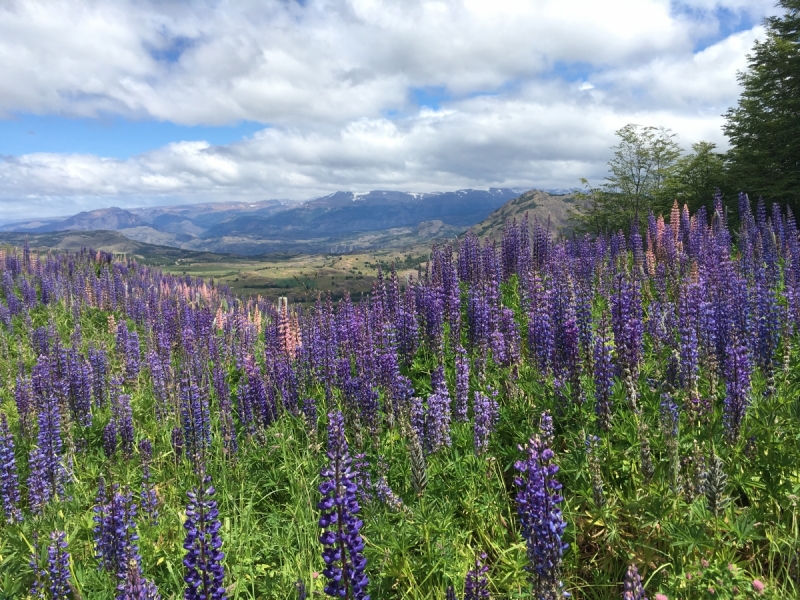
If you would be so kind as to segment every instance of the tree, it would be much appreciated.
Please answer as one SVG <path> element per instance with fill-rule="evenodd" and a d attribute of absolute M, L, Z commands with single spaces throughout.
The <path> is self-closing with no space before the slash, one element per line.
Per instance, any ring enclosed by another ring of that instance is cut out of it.
<path fill-rule="evenodd" d="M 734 185 L 753 196 L 762 195 L 769 201 L 788 202 L 796 212 L 800 205 L 800 0 L 779 0 L 778 5 L 786 10 L 783 16 L 766 18 L 767 39 L 755 42 L 752 54 L 748 55 L 748 70 L 737 75 L 744 89 L 736 107 L 728 110 L 723 130 L 730 140 L 731 148 L 728 154 L 728 165 Z"/>
<path fill-rule="evenodd" d="M 604 184 L 597 188 L 590 188 L 587 180 L 582 179 L 588 192 L 581 194 L 586 207 L 578 217 L 583 223 L 585 229 L 596 232 L 618 229 L 628 230 L 632 222 L 639 223 L 651 210 L 658 212 L 669 207 L 670 202 L 665 201 L 666 186 L 672 175 L 681 152 L 675 139 L 676 135 L 667 128 L 629 124 L 615 132 L 620 142 L 611 149 L 615 152 L 608 164 L 609 173 Z"/>
<path fill-rule="evenodd" d="M 661 195 L 663 203 L 671 203 L 674 198 L 681 204 L 687 204 L 691 212 L 695 212 L 700 206 L 712 206 L 714 193 L 717 188 L 728 192 L 727 177 L 725 166 L 725 155 L 715 152 L 716 147 L 713 143 L 702 141 L 692 145 L 693 152 L 680 158 L 676 163 L 672 172 L 664 183 Z"/>

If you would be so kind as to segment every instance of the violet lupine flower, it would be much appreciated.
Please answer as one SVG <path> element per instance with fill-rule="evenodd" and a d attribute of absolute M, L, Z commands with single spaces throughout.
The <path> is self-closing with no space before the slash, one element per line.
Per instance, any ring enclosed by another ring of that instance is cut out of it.
<path fill-rule="evenodd" d="M 107 498 L 105 484 L 101 478 L 98 483 L 97 503 L 95 507 L 93 536 L 96 556 L 105 570 L 115 575 L 122 586 L 129 577 L 130 562 L 134 560 L 138 566 L 141 562 L 138 545 L 139 538 L 136 523 L 137 507 L 129 490 L 120 491 L 119 486 L 115 484 Z"/>
<path fill-rule="evenodd" d="M 566 524 L 558 505 L 564 500 L 559 493 L 561 486 L 555 477 L 559 467 L 552 462 L 554 455 L 547 442 L 550 437 L 551 421 L 548 414 L 544 414 L 540 428 L 540 434 L 531 439 L 526 448 L 520 447 L 528 455 L 524 461 L 517 461 L 515 468 L 519 474 L 516 478 L 518 513 L 530 563 L 528 567 L 536 598 L 543 600 L 554 600 L 567 596 L 560 578 L 562 556 L 568 545 L 561 540 Z"/>
<path fill-rule="evenodd" d="M 595 392 L 595 411 L 601 428 L 605 431 L 609 431 L 611 426 L 611 419 L 612 405 L 611 392 L 613 385 L 612 347 L 608 332 L 607 322 L 604 315 L 598 328 L 595 340 L 593 355 L 593 361 Z"/>
<path fill-rule="evenodd" d="M 132 380 L 137 378 L 140 372 L 141 360 L 139 339 L 137 331 L 134 329 L 129 332 L 126 342 L 125 349 L 125 375 L 128 380 Z"/>
<path fill-rule="evenodd" d="M 221 526 L 217 504 L 213 497 L 216 489 L 211 485 L 211 477 L 205 475 L 200 486 L 187 493 L 189 500 L 186 511 L 187 519 L 184 525 L 186 535 L 183 546 L 187 553 L 183 561 L 186 571 L 184 578 L 186 585 L 184 592 L 184 600 L 226 600 L 227 596 L 224 584 L 224 568 L 222 562 L 225 555 L 221 550 L 222 540 L 219 534 Z"/>
<path fill-rule="evenodd" d="M 20 497 L 15 455 L 15 450 L 13 437 L 9 430 L 5 413 L 0 413 L 0 497 L 6 522 L 11 523 L 21 521 L 22 515 L 19 509 Z"/>
<path fill-rule="evenodd" d="M 142 439 L 138 445 L 142 463 L 142 480 L 140 498 L 141 505 L 144 513 L 151 524 L 156 525 L 158 522 L 158 500 L 153 482 L 151 480 L 150 464 L 152 459 L 152 442 L 148 439 Z"/>
<path fill-rule="evenodd" d="M 181 422 L 187 455 L 193 460 L 199 460 L 211 443 L 210 416 L 207 396 L 205 390 L 201 390 L 190 374 L 185 373 L 181 380 L 180 398 L 181 402 L 180 410 Z"/>
<path fill-rule="evenodd" d="M 128 335 L 129 333 L 127 324 L 125 321 L 121 321 L 117 324 L 115 341 L 116 345 L 116 350 L 118 354 L 124 357 L 126 353 L 127 347 Z M 110 319 L 113 315 L 109 317 Z"/>
<path fill-rule="evenodd" d="M 691 283 L 681 289 L 679 309 L 681 314 L 678 320 L 680 339 L 680 368 L 682 385 L 691 394 L 696 394 L 699 366 L 698 335 L 697 331 L 702 295 L 702 290 L 699 284 Z"/>
<path fill-rule="evenodd" d="M 465 349 L 458 343 L 455 352 L 455 392 L 454 417 L 457 422 L 464 422 L 468 420 L 469 384 L 470 370 L 469 358 Z"/>
<path fill-rule="evenodd" d="M 20 373 L 16 379 L 16 385 L 14 393 L 15 403 L 19 419 L 19 427 L 25 437 L 31 435 L 32 422 L 35 416 L 34 406 L 32 392 L 31 380 Z M 23 369 L 22 364 L 19 369 Z"/>
<path fill-rule="evenodd" d="M 301 410 L 304 420 L 309 431 L 313 435 L 316 431 L 318 418 L 317 403 L 315 398 L 308 396 L 301 403 Z"/>
<path fill-rule="evenodd" d="M 360 509 L 357 499 L 357 487 L 351 467 L 352 460 L 349 454 L 344 429 L 344 419 L 340 411 L 329 413 L 327 456 L 330 464 L 321 470 L 322 482 L 319 489 L 323 499 L 317 504 L 321 512 L 319 524 L 323 531 L 320 541 L 324 547 L 323 557 L 326 567 L 322 572 L 329 581 L 324 590 L 329 596 L 346 598 L 350 600 L 369 600 L 370 596 L 365 593 L 369 582 L 365 572 L 366 560 L 363 556 L 364 543 L 360 533 L 363 523 L 357 516 Z"/>
<path fill-rule="evenodd" d="M 388 483 L 387 476 L 388 466 L 382 456 L 378 458 L 378 477 L 373 489 L 377 499 L 387 505 L 391 510 L 398 511 L 402 510 L 404 506 L 402 499 L 392 490 Z"/>
<path fill-rule="evenodd" d="M 60 426 L 60 414 L 57 399 L 53 397 L 43 399 L 38 416 L 39 430 L 37 436 L 37 445 L 31 452 L 30 464 L 31 468 L 29 479 L 29 504 L 34 512 L 41 513 L 49 500 L 54 497 L 64 495 L 64 486 L 68 478 L 68 474 L 61 460 L 61 453 L 63 445 Z"/>
<path fill-rule="evenodd" d="M 219 360 L 217 360 L 213 369 L 213 384 L 219 408 L 219 414 L 221 435 L 223 440 L 223 448 L 227 455 L 234 456 L 238 449 L 238 444 L 234 425 L 230 393 L 230 388 Z"/>
<path fill-rule="evenodd" d="M 631 564 L 628 568 L 626 572 L 624 584 L 624 590 L 622 596 L 623 600 L 648 600 L 637 568 L 635 564 Z"/>
<path fill-rule="evenodd" d="M 153 391 L 155 399 L 156 416 L 159 421 L 163 419 L 169 411 L 169 390 L 167 378 L 167 372 L 169 365 L 158 353 L 154 351 L 147 352 L 147 361 L 151 376 Z"/>
<path fill-rule="evenodd" d="M 160 600 L 160 594 L 154 583 L 143 577 L 140 565 L 133 559 L 129 561 L 125 577 L 117 586 L 118 592 L 114 600 Z"/>
<path fill-rule="evenodd" d="M 35 529 L 32 534 L 33 549 L 29 561 L 29 565 L 33 573 L 34 580 L 29 592 L 29 596 L 33 598 L 40 599 L 45 598 L 46 575 L 45 570 L 41 568 L 39 558 L 40 554 L 39 539 L 38 533 Z"/>
<path fill-rule="evenodd" d="M 66 536 L 65 532 L 54 531 L 50 535 L 51 543 L 48 549 L 48 556 L 47 571 L 49 582 L 49 598 L 53 600 L 67 600 L 71 592 L 70 584 L 71 576 L 69 568 L 70 554 L 66 551 L 68 546 L 66 540 Z"/>
<path fill-rule="evenodd" d="M 102 442 L 104 453 L 108 459 L 113 459 L 115 455 L 118 443 L 117 429 L 115 420 L 112 418 L 106 425 L 103 430 L 102 437 Z"/>
<path fill-rule="evenodd" d="M 639 368 L 642 352 L 642 342 L 643 330 L 641 297 L 639 291 L 638 284 L 627 281 L 622 274 L 618 274 L 614 286 L 614 291 L 611 298 L 611 318 L 618 363 L 621 371 L 635 381 L 638 377 Z"/>
<path fill-rule="evenodd" d="M 428 406 L 425 415 L 425 440 L 428 451 L 432 453 L 451 445 L 450 427 L 451 417 L 451 399 L 444 378 L 443 369 L 440 365 L 432 375 L 433 392 L 427 399 Z"/>
<path fill-rule="evenodd" d="M 474 392 L 473 412 L 474 416 L 474 442 L 476 454 L 483 454 L 488 448 L 489 438 L 494 429 L 499 417 L 499 406 L 495 397 L 497 392 L 494 392 L 491 398 L 479 391 Z"/>
<path fill-rule="evenodd" d="M 749 404 L 751 365 L 745 344 L 736 336 L 730 336 L 725 360 L 724 369 L 726 381 L 726 395 L 724 403 L 724 423 L 727 437 L 734 441 L 738 438 L 743 420 Z"/>
<path fill-rule="evenodd" d="M 447 587 L 446 592 L 445 600 L 458 600 L 456 593 L 452 585 L 451 585 Z"/>
<path fill-rule="evenodd" d="M 528 312 L 528 341 L 530 354 L 535 357 L 539 370 L 543 373 L 549 370 L 552 366 L 555 349 L 555 339 L 553 329 L 552 316 L 550 312 L 553 291 L 545 286 L 537 272 L 530 279 L 529 288 L 527 292 Z"/>
<path fill-rule="evenodd" d="M 489 567 L 482 563 L 486 560 L 486 554 L 482 553 L 480 557 L 476 557 L 474 566 L 468 570 L 466 577 L 465 586 L 464 600 L 484 600 L 490 598 L 488 587 L 488 580 L 486 576 Z"/>
<path fill-rule="evenodd" d="M 96 408 L 101 408 L 105 405 L 108 386 L 108 376 L 109 372 L 108 357 L 103 349 L 94 348 L 90 348 L 88 354 L 89 361 L 91 366 L 91 372 L 92 394 Z"/>
<path fill-rule="evenodd" d="M 134 432 L 133 418 L 130 395 L 126 394 L 120 394 L 116 396 L 113 407 L 113 417 L 116 427 L 119 440 L 119 444 L 125 458 L 130 458 L 133 454 L 135 437 Z"/>

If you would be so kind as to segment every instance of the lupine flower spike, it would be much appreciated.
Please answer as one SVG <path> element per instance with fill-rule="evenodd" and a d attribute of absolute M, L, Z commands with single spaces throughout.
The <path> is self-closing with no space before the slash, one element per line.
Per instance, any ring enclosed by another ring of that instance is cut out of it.
<path fill-rule="evenodd" d="M 516 463 L 515 468 L 519 474 L 516 478 L 518 514 L 521 522 L 522 534 L 526 541 L 529 564 L 528 568 L 536 597 L 542 600 L 554 600 L 570 596 L 563 589 L 560 575 L 563 553 L 569 546 L 561 540 L 567 525 L 558 506 L 563 500 L 559 493 L 562 485 L 554 478 L 559 469 L 553 462 L 554 454 L 548 445 L 552 434 L 552 418 L 546 413 L 541 417 L 540 434 L 531 439 L 525 448 L 519 448 L 526 453 L 526 459 Z"/>
<path fill-rule="evenodd" d="M 66 551 L 67 547 L 66 536 L 65 532 L 54 532 L 50 534 L 51 544 L 48 548 L 48 556 L 47 571 L 49 582 L 49 598 L 53 600 L 65 600 L 69 597 L 71 576 L 69 568 L 70 555 Z"/>
<path fill-rule="evenodd" d="M 484 552 L 480 557 L 476 557 L 474 566 L 468 571 L 466 576 L 464 600 L 485 600 L 490 598 L 488 587 L 488 580 L 486 576 L 488 572 L 488 567 L 482 562 L 486 560 L 486 555 Z"/>
<path fill-rule="evenodd" d="M 187 518 L 184 524 L 186 535 L 183 546 L 186 551 L 186 555 L 183 561 L 186 571 L 184 578 L 186 585 L 184 592 L 184 600 L 226 600 L 227 596 L 224 584 L 224 569 L 223 565 L 224 553 L 220 551 L 222 541 L 219 532 L 221 526 L 217 504 L 213 499 L 215 492 L 210 476 L 205 475 L 202 480 L 202 484 L 186 494 L 189 498 L 186 512 Z"/>
<path fill-rule="evenodd" d="M 631 564 L 628 568 L 626 572 L 622 597 L 623 600 L 648 600 L 637 568 L 635 564 Z"/>
<path fill-rule="evenodd" d="M 319 488 L 322 498 L 318 505 L 322 513 L 318 523 L 323 530 L 320 540 L 324 547 L 323 557 L 326 567 L 322 572 L 329 581 L 324 590 L 329 596 L 345 598 L 349 600 L 369 600 L 370 596 L 365 592 L 369 582 L 365 573 L 366 561 L 362 553 L 364 546 L 360 531 L 363 524 L 357 515 L 360 509 L 357 499 L 357 488 L 351 468 L 352 461 L 345 436 L 343 415 L 337 411 L 329 414 L 327 455 L 329 463 L 321 472 L 322 482 Z"/>

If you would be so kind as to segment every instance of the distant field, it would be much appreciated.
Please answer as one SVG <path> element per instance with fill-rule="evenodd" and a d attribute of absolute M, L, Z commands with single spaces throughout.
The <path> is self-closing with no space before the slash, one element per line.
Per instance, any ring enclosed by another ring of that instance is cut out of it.
<path fill-rule="evenodd" d="M 428 260 L 430 248 L 426 243 L 397 249 L 373 250 L 350 254 L 276 254 L 254 257 L 191 251 L 139 242 L 129 239 L 115 231 L 90 231 L 35 234 L 0 232 L 0 247 L 9 251 L 22 246 L 27 238 L 31 249 L 43 253 L 51 249 L 79 251 L 83 248 L 92 248 L 123 254 L 133 258 L 141 264 L 155 266 L 166 272 L 211 278 L 230 287 L 234 293 L 247 296 L 286 297 L 292 302 L 313 302 L 319 293 L 330 294 L 334 300 L 340 299 L 346 290 L 354 297 L 371 291 L 379 264 L 387 274 L 395 262 L 402 283 Z"/>
<path fill-rule="evenodd" d="M 330 294 L 334 300 L 340 299 L 347 290 L 353 298 L 371 290 L 380 265 L 387 275 L 392 263 L 396 264 L 401 283 L 405 283 L 409 275 L 416 275 L 417 267 L 427 261 L 429 248 L 422 246 L 401 251 L 390 250 L 341 255 L 301 255 L 213 261 L 185 259 L 160 263 L 156 261 L 144 261 L 151 264 L 157 264 L 164 272 L 210 278 L 227 285 L 237 294 L 273 297 L 286 296 L 290 302 L 313 302 L 319 293 Z"/>

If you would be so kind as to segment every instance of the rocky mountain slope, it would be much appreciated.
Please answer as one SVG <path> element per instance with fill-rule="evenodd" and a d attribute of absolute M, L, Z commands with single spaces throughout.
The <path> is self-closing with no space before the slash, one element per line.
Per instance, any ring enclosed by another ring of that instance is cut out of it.
<path fill-rule="evenodd" d="M 572 194 L 557 195 L 539 190 L 530 190 L 508 202 L 493 212 L 485 219 L 471 228 L 479 237 L 497 240 L 501 239 L 503 226 L 507 219 L 516 218 L 519 222 L 527 212 L 531 225 L 535 218 L 544 224 L 549 220 L 551 232 L 556 235 L 569 235 L 573 229 L 574 223 L 569 212 L 581 209 L 580 201 Z"/>

